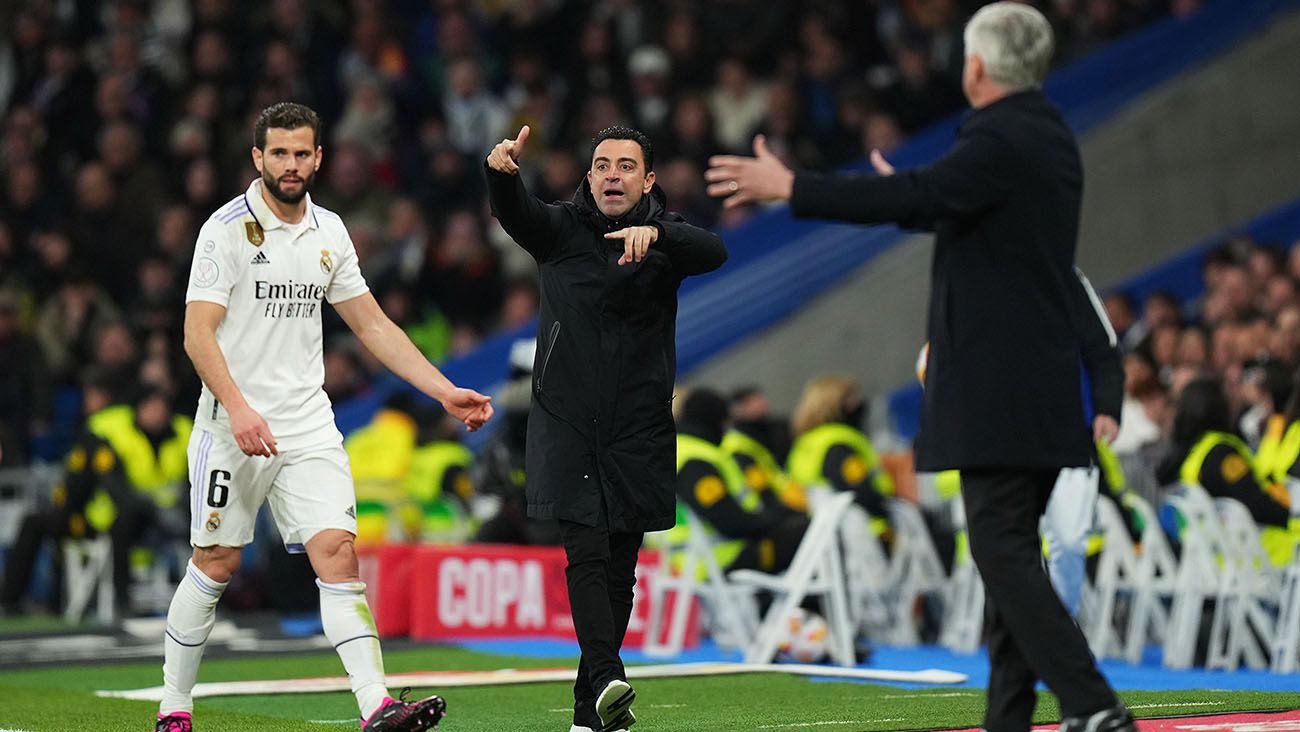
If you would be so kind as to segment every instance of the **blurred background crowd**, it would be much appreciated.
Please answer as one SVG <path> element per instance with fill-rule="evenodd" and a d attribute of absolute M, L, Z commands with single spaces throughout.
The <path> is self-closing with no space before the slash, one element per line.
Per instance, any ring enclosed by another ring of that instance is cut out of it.
<path fill-rule="evenodd" d="M 480 166 L 485 150 L 527 122 L 534 130 L 525 172 L 531 189 L 548 201 L 569 197 L 585 169 L 592 133 L 617 121 L 648 131 L 657 148 L 657 169 L 671 206 L 701 224 L 727 226 L 751 212 L 723 212 L 704 194 L 701 173 L 709 154 L 745 150 L 755 132 L 764 132 L 777 152 L 800 166 L 829 167 L 857 161 L 872 147 L 888 152 L 909 134 L 960 110 L 961 28 L 978 3 L 970 0 L 861 0 L 854 2 L 579 0 L 272 0 L 263 3 L 234 0 L 21 0 L 0 6 L 0 372 L 0 466 L 63 458 L 82 414 L 82 387 L 103 388 L 112 400 L 127 400 L 147 385 L 170 393 L 176 412 L 189 413 L 199 385 L 179 346 L 182 301 L 195 233 L 204 219 L 248 184 L 252 120 L 262 107 L 287 98 L 314 106 L 325 120 L 325 162 L 312 195 L 344 217 L 365 273 L 385 309 L 434 361 L 468 350 L 488 333 L 529 323 L 537 303 L 533 266 L 487 215 Z M 1154 18 L 1193 12 L 1199 0 L 1054 0 L 1038 3 L 1057 25 L 1060 63 L 1069 61 Z M 326 389 L 335 402 L 363 392 L 379 368 L 337 322 L 327 318 Z M 1172 368 L 1203 331 L 1182 329 L 1176 320 L 1151 323 L 1158 366 Z M 1200 335 L 1206 359 L 1226 364 L 1216 330 Z M 1231 327 L 1234 355 L 1261 327 Z M 1206 307 L 1236 315 L 1246 306 L 1224 295 Z M 1278 296 L 1295 297 L 1293 280 L 1277 280 Z"/>

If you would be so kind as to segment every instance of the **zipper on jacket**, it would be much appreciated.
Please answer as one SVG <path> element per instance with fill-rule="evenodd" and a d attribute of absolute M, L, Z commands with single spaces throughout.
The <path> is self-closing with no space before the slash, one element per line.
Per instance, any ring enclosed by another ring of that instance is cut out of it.
<path fill-rule="evenodd" d="M 543 390 L 543 381 L 545 373 L 558 338 L 561 327 L 560 321 L 555 321 L 551 327 L 547 341 L 547 347 L 537 376 L 536 391 L 540 394 Z"/>

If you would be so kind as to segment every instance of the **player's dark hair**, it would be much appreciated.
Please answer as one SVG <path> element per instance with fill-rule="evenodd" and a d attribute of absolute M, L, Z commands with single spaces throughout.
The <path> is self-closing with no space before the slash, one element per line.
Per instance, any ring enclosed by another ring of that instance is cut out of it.
<path fill-rule="evenodd" d="M 642 150 L 646 172 L 653 171 L 654 153 L 652 145 L 648 137 L 640 131 L 626 126 L 616 125 L 601 129 L 592 140 L 592 153 L 593 157 L 596 147 L 602 142 L 609 139 L 622 140 L 631 140 L 636 142 Z"/>
<path fill-rule="evenodd" d="M 267 107 L 260 113 L 255 126 L 255 145 L 260 151 L 265 149 L 267 129 L 274 128 L 291 130 L 309 126 L 313 131 L 313 145 L 319 147 L 321 137 L 321 123 L 317 114 L 310 108 L 302 104 L 291 102 L 280 102 Z"/>

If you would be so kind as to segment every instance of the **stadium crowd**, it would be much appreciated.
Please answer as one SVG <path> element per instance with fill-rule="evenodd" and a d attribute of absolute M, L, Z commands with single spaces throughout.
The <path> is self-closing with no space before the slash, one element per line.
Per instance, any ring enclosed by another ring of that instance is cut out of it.
<path fill-rule="evenodd" d="M 10 377 L 0 398 L 0 465 L 57 459 L 73 440 L 79 390 L 91 362 L 118 400 L 149 383 L 169 390 L 180 413 L 193 404 L 199 384 L 179 348 L 180 301 L 196 231 L 203 220 L 248 182 L 251 115 L 275 100 L 292 99 L 313 105 L 326 121 L 325 164 L 314 197 L 346 220 L 368 279 L 386 309 L 434 361 L 470 348 L 487 333 L 528 322 L 538 303 L 533 268 L 486 213 L 480 159 L 495 142 L 524 123 L 532 125 L 537 178 L 529 186 L 548 199 L 566 198 L 583 169 L 592 133 L 619 120 L 647 131 L 658 147 L 658 173 L 672 206 L 702 225 L 727 225 L 748 212 L 723 213 L 703 192 L 703 162 L 715 151 L 744 151 L 755 131 L 764 131 L 777 152 L 802 166 L 832 166 L 860 159 L 872 147 L 888 151 L 908 134 L 961 109 L 959 28 L 978 3 L 967 0 L 771 3 L 750 0 L 656 3 L 633 0 L 531 0 L 512 3 L 394 0 L 343 2 L 200 0 L 114 0 L 107 2 L 17 2 L 0 12 L 0 351 Z M 1156 16 L 1191 12 L 1197 0 L 1090 0 L 1042 4 L 1056 24 L 1065 62 Z M 379 368 L 335 321 L 328 321 L 327 390 L 336 401 L 362 391 Z"/>
<path fill-rule="evenodd" d="M 185 481 L 183 461 L 167 466 L 161 456 L 183 449 L 200 383 L 181 348 L 182 300 L 196 233 L 203 220 L 248 184 L 252 118 L 266 105 L 286 98 L 308 103 L 325 119 L 324 164 L 312 196 L 346 221 L 369 283 L 383 307 L 432 361 L 469 350 L 485 335 L 529 323 L 538 303 L 535 267 L 488 214 L 481 167 L 485 151 L 526 122 L 532 129 L 528 186 L 546 200 L 567 199 L 586 166 L 592 134 L 615 122 L 635 125 L 655 140 L 658 176 L 672 207 L 697 224 L 726 227 L 752 214 L 746 207 L 724 211 L 704 193 L 703 168 L 714 152 L 745 152 L 757 131 L 792 165 L 823 168 L 852 163 L 962 109 L 960 28 L 981 2 L 970 0 L 871 0 L 859 3 L 732 0 L 657 3 L 643 0 L 389 1 L 112 0 L 108 2 L 18 2 L 0 10 L 0 371 L 0 466 L 61 461 L 76 478 L 63 487 L 84 504 L 110 471 L 148 498 L 129 519 L 166 526 L 173 500 L 156 494 L 160 486 Z M 1195 366 L 1219 369 L 1236 411 L 1281 410 L 1276 391 L 1266 407 L 1257 374 L 1292 368 L 1300 331 L 1299 262 L 1236 242 L 1205 269 L 1210 291 L 1197 314 L 1160 295 L 1138 307 L 1117 295 L 1106 303 L 1129 352 L 1125 445 L 1158 444 L 1178 386 Z M 499 397 L 502 428 L 478 456 L 450 447 L 452 434 L 437 414 L 398 399 L 349 440 L 358 489 L 362 541 L 396 537 L 553 543 L 553 533 L 522 519 L 520 454 L 529 390 L 519 381 Z M 694 484 L 735 476 L 698 464 L 678 490 L 695 511 L 721 514 L 743 539 L 774 529 L 797 543 L 805 500 L 782 468 L 792 440 L 809 431 L 823 436 L 803 446 L 800 481 L 815 481 L 825 459 L 839 467 L 825 475 L 870 510 L 895 488 L 860 429 L 864 404 L 851 382 L 822 384 L 820 416 L 798 415 L 799 435 L 771 415 L 757 388 L 733 395 L 730 432 L 716 396 L 697 399 L 685 423 L 696 437 L 755 438 L 728 448 L 748 475 L 766 480 L 750 504 L 701 505 Z M 1068 62 L 1152 19 L 1195 11 L 1199 0 L 1069 0 L 1040 4 L 1057 28 L 1059 63 Z M 336 403 L 365 391 L 382 368 L 327 309 L 325 389 Z M 30 523 L 32 537 L 68 532 L 70 517 L 57 512 Z M 71 533 L 108 530 L 114 519 L 90 506 Z M 114 434 L 144 437 L 130 448 L 85 427 L 95 412 Z M 143 456 L 157 456 L 160 469 L 145 486 L 131 469 Z M 26 583 L 7 576 L 6 606 L 16 607 Z M 1244 360 L 1266 350 L 1274 360 L 1243 370 Z M 397 521 L 385 520 L 393 502 L 407 504 Z M 122 470 L 95 459 L 111 448 Z"/>

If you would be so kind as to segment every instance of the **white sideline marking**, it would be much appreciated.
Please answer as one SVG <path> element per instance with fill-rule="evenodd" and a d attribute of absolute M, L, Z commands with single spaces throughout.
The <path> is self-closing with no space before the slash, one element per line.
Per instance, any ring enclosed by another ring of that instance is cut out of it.
<path fill-rule="evenodd" d="M 827 726 L 883 723 L 903 721 L 903 718 L 889 718 L 887 719 L 863 720 L 844 720 L 813 722 L 773 724 L 767 725 L 760 725 L 757 729 L 797 728 Z"/>
<path fill-rule="evenodd" d="M 965 682 L 967 675 L 945 670 L 899 671 L 799 664 L 686 663 L 627 667 L 627 676 L 632 679 L 688 677 L 756 673 L 782 673 L 806 676 L 914 683 L 953 684 Z M 428 672 L 393 674 L 386 676 L 389 687 L 449 688 L 547 682 L 573 682 L 577 670 L 571 668 L 546 669 L 506 669 L 495 671 Z M 346 677 L 316 677 L 318 678 L 200 683 L 193 690 L 194 698 L 285 693 L 314 693 L 348 691 L 350 686 Z M 95 696 L 150 701 L 162 701 L 162 686 L 131 690 L 99 690 Z"/>
<path fill-rule="evenodd" d="M 965 697 L 982 696 L 984 692 L 951 692 L 949 693 L 940 693 L 934 694 L 926 693 L 887 695 L 883 695 L 879 698 L 886 699 L 929 699 L 936 698 Z"/>
<path fill-rule="evenodd" d="M 1133 705 L 1128 705 L 1128 709 L 1143 709 L 1158 708 L 1181 707 L 1212 706 L 1219 706 L 1224 704 L 1224 702 L 1214 702 L 1209 702 L 1164 703 Z"/>

